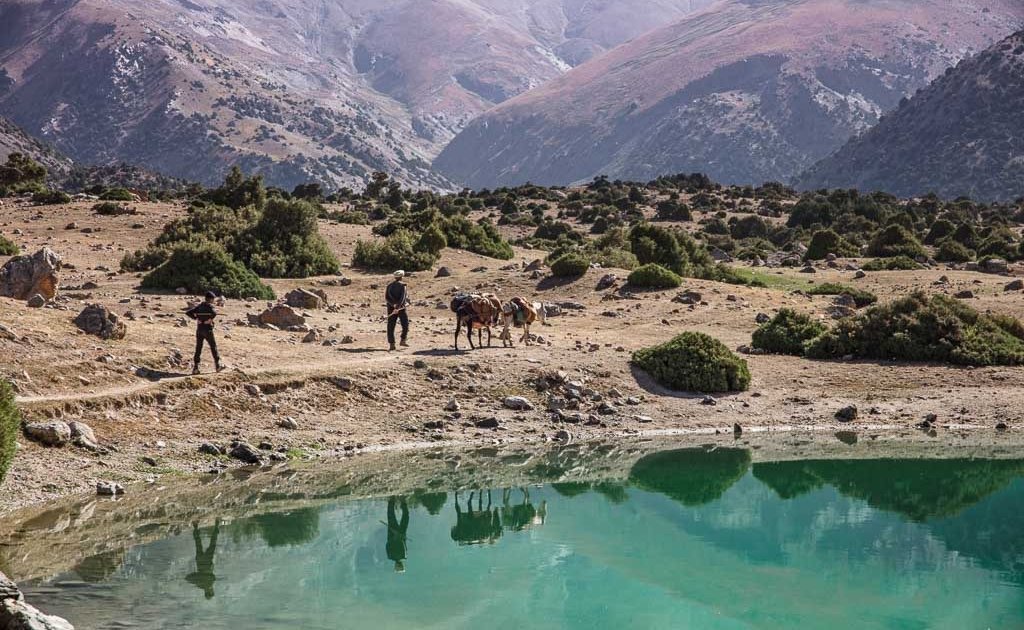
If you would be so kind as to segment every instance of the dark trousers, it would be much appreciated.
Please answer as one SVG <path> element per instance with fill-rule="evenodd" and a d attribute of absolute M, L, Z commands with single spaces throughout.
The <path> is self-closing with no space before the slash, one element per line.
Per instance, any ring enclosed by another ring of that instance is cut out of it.
<path fill-rule="evenodd" d="M 387 335 L 389 344 L 395 344 L 395 334 L 396 326 L 400 321 L 402 328 L 401 339 L 403 342 L 407 340 L 409 331 L 409 319 L 407 311 L 403 309 L 397 313 L 389 316 L 387 326 Z"/>
<path fill-rule="evenodd" d="M 194 365 L 198 366 L 201 360 L 201 356 L 203 348 L 204 341 L 209 344 L 210 349 L 216 365 L 220 366 L 220 359 L 214 335 L 214 328 L 211 326 L 198 326 L 196 332 L 196 345 L 194 357 Z"/>

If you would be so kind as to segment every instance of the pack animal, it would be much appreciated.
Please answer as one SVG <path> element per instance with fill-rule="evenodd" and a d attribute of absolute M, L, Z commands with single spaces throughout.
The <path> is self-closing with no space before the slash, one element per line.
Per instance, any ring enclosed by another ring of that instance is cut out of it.
<path fill-rule="evenodd" d="M 456 314 L 455 349 L 459 349 L 458 342 L 461 331 L 464 325 L 471 349 L 483 346 L 482 334 L 485 329 L 488 334 L 488 348 L 492 344 L 492 329 L 498 325 L 503 308 L 501 301 L 493 294 L 461 294 L 454 297 L 449 307 Z M 472 335 L 474 329 L 478 334 L 478 345 L 474 347 Z"/>
<path fill-rule="evenodd" d="M 515 297 L 503 305 L 501 315 L 502 331 L 500 337 L 503 342 L 504 347 L 514 347 L 510 327 L 521 327 L 525 330 L 519 341 L 531 346 L 532 340 L 530 330 L 531 325 L 539 321 L 542 325 L 546 325 L 545 311 L 541 303 L 527 301 L 520 297 Z"/>

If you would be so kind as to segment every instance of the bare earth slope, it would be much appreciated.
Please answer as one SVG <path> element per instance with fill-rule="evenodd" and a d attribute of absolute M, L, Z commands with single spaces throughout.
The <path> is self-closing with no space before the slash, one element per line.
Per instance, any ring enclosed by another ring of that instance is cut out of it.
<path fill-rule="evenodd" d="M 985 48 L 1024 24 L 1024 5 L 1014 0 L 983 0 L 967 3 L 938 0 L 782 0 L 767 2 L 728 0 L 632 41 L 539 88 L 503 104 L 471 123 L 433 163 L 447 177 L 476 188 L 530 181 L 541 184 L 565 184 L 603 174 L 616 178 L 647 180 L 668 173 L 701 171 L 722 182 L 749 183 L 789 179 L 878 121 L 879 117 L 965 56 Z"/>
<path fill-rule="evenodd" d="M 257 3 L 234 0 L 11 0 L 0 3 L 0 113 L 80 162 L 106 164 L 123 161 L 194 181 L 214 184 L 233 163 L 265 174 L 271 183 L 288 187 L 315 177 L 331 185 L 359 185 L 374 169 L 388 172 L 407 184 L 445 187 L 449 183 L 430 172 L 429 162 L 467 121 L 500 102 L 562 74 L 573 65 L 641 33 L 674 20 L 709 0 L 661 0 L 582 2 L 575 0 L 435 0 L 273 0 Z"/>
<path fill-rule="evenodd" d="M 1024 91 L 1024 32 L 1020 32 L 963 62 L 887 116 L 876 126 L 809 170 L 797 180 L 802 188 L 844 187 L 886 191 L 903 196 L 921 195 L 932 191 L 947 199 L 965 196 L 983 200 L 1014 200 L 1024 195 Z"/>

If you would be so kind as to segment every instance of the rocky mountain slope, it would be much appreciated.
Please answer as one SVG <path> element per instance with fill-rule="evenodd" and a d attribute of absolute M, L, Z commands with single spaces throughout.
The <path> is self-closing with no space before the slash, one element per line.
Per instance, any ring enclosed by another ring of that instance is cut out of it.
<path fill-rule="evenodd" d="M 8 120 L 0 117 L 0 163 L 5 162 L 10 154 L 15 152 L 28 155 L 46 166 L 49 173 L 54 174 L 67 173 L 73 165 L 70 160 L 26 133 Z"/>
<path fill-rule="evenodd" d="M 702 171 L 721 181 L 736 183 L 787 180 L 842 146 L 850 137 L 877 123 L 881 115 L 968 54 L 982 50 L 1024 24 L 1024 5 L 1015 0 L 981 0 L 953 3 L 940 0 L 727 0 L 620 46 L 537 89 L 508 101 L 473 122 L 448 146 L 434 163 L 442 175 L 477 188 L 530 181 L 547 184 L 568 183 L 600 175 L 643 180 L 667 173 Z"/>
<path fill-rule="evenodd" d="M 560 75 L 572 66 L 630 38 L 674 20 L 711 0 L 507 0 L 267 0 L 257 3 L 227 0 L 10 0 L 0 4 L 0 113 L 79 161 L 103 164 L 126 161 L 178 177 L 212 183 L 232 164 L 263 173 L 275 184 L 290 186 L 314 177 L 333 185 L 360 185 L 373 170 L 385 170 L 411 185 L 448 186 L 449 182 L 431 172 L 430 161 L 466 122 L 496 104 Z"/>
<path fill-rule="evenodd" d="M 863 189 L 879 189 L 906 196 L 935 192 L 947 198 L 965 196 L 985 200 L 1013 200 L 1024 196 L 1024 34 L 1023 30 L 977 55 L 964 61 L 888 115 L 876 126 L 806 172 L 797 182 L 802 187 L 857 187 Z"/>

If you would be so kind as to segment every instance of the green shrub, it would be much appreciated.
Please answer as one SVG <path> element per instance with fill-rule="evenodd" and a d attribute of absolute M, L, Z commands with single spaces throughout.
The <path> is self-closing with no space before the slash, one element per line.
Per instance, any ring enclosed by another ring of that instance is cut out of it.
<path fill-rule="evenodd" d="M 715 264 L 709 253 L 688 234 L 680 230 L 672 230 L 648 224 L 639 224 L 630 229 L 629 238 L 631 250 L 641 264 L 657 264 L 683 277 L 708 277 Z"/>
<path fill-rule="evenodd" d="M 303 200 L 286 200 L 278 198 L 267 202 L 256 223 L 236 240 L 234 247 L 228 249 L 234 257 L 262 277 L 279 278 L 303 278 L 314 276 L 337 274 L 340 270 L 339 263 L 326 242 L 320 235 L 317 222 L 319 211 L 315 205 Z"/>
<path fill-rule="evenodd" d="M 134 201 L 135 197 L 129 190 L 121 187 L 107 189 L 98 197 L 102 201 L 116 201 L 129 202 Z"/>
<path fill-rule="evenodd" d="M 257 275 L 233 259 L 220 244 L 207 241 L 197 241 L 178 244 L 171 251 L 169 258 L 143 278 L 141 285 L 144 289 L 173 290 L 183 287 L 191 293 L 196 294 L 212 291 L 230 298 L 245 298 L 274 299 L 274 293 L 270 287 L 262 283 Z"/>
<path fill-rule="evenodd" d="M 648 264 L 635 269 L 628 277 L 628 282 L 631 286 L 643 288 L 661 289 L 678 288 L 682 283 L 682 278 L 673 272 L 655 264 Z"/>
<path fill-rule="evenodd" d="M 924 244 L 933 245 L 940 243 L 944 239 L 954 233 L 956 229 L 956 225 L 951 221 L 947 219 L 938 219 L 933 223 L 924 239 Z"/>
<path fill-rule="evenodd" d="M 392 271 L 400 269 L 408 271 L 422 271 L 429 270 L 438 260 L 437 253 L 417 249 L 417 240 L 413 233 L 405 230 L 401 230 L 381 240 L 367 241 L 358 241 L 355 250 L 352 261 L 353 266 L 366 269 Z"/>
<path fill-rule="evenodd" d="M 485 219 L 475 223 L 462 216 L 444 217 L 439 225 L 447 241 L 448 247 L 463 249 L 484 256 L 501 260 L 511 260 L 514 256 L 514 252 L 511 246 L 500 234 L 494 224 Z"/>
<path fill-rule="evenodd" d="M 6 380 L 0 379 L 0 483 L 1 485 L 16 453 L 16 438 L 20 429 L 21 421 L 20 415 L 15 405 L 15 398 L 13 388 Z"/>
<path fill-rule="evenodd" d="M 46 178 L 47 172 L 46 168 L 30 157 L 19 152 L 15 152 L 8 155 L 6 162 L 0 166 L 0 188 L 5 189 L 12 194 L 41 188 Z"/>
<path fill-rule="evenodd" d="M 658 203 L 656 207 L 656 219 L 662 221 L 674 221 L 687 222 L 692 220 L 692 214 L 689 207 L 685 204 L 675 200 L 665 200 Z"/>
<path fill-rule="evenodd" d="M 447 240 L 444 234 L 436 224 L 430 224 L 421 234 L 415 246 L 417 250 L 430 253 L 435 255 L 439 255 L 441 251 L 447 247 Z"/>
<path fill-rule="evenodd" d="M 870 261 L 861 267 L 866 271 L 886 271 L 909 270 L 916 270 L 921 269 L 921 265 L 914 260 L 903 256 L 892 258 L 881 258 Z"/>
<path fill-rule="evenodd" d="M 825 283 L 815 286 L 805 292 L 810 295 L 847 295 L 853 298 L 858 309 L 869 306 L 877 302 L 877 296 L 872 293 L 865 290 L 835 283 Z"/>
<path fill-rule="evenodd" d="M 711 393 L 745 391 L 749 386 L 751 376 L 746 361 L 738 357 L 719 341 L 705 334 L 693 332 L 684 332 L 665 344 L 636 351 L 632 357 L 633 363 L 648 374 L 661 385 L 677 391 Z"/>
<path fill-rule="evenodd" d="M 580 254 L 574 253 L 569 253 L 560 257 L 551 264 L 551 270 L 553 275 L 557 277 L 578 277 L 584 275 L 590 267 L 592 261 Z"/>
<path fill-rule="evenodd" d="M 935 257 L 939 262 L 959 263 L 968 262 L 975 259 L 976 254 L 960 243 L 950 238 L 942 241 L 936 252 Z"/>
<path fill-rule="evenodd" d="M 120 268 L 122 272 L 144 272 L 154 269 L 165 262 L 170 257 L 173 246 L 167 245 L 157 246 L 152 244 L 150 247 L 126 254 L 122 258 L 120 264 Z M 182 244 L 188 241 L 184 241 L 178 244 Z"/>
<path fill-rule="evenodd" d="M 806 344 L 825 332 L 827 328 L 824 324 L 806 315 L 787 308 L 782 308 L 774 318 L 762 325 L 752 334 L 752 347 L 774 354 L 782 354 L 800 356 L 804 354 Z"/>
<path fill-rule="evenodd" d="M 113 216 L 130 215 L 137 214 L 134 208 L 111 201 L 105 201 L 95 204 L 92 208 L 93 212 L 98 215 L 107 216 Z"/>
<path fill-rule="evenodd" d="M 68 194 L 62 191 L 54 190 L 45 189 L 35 192 L 32 196 L 32 202 L 39 205 L 58 205 L 70 203 L 72 200 Z"/>
<path fill-rule="evenodd" d="M 356 225 L 368 225 L 370 222 L 369 216 L 366 212 L 358 210 L 349 210 L 347 211 L 339 211 L 327 213 L 324 217 L 338 223 Z"/>
<path fill-rule="evenodd" d="M 0 256 L 13 256 L 19 254 L 19 247 L 14 243 L 2 235 L 0 235 Z"/>
<path fill-rule="evenodd" d="M 850 256 L 855 256 L 860 253 L 857 248 L 848 242 L 833 230 L 829 229 L 823 229 L 815 232 L 812 237 L 805 258 L 807 260 L 821 260 L 825 258 L 830 254 L 834 254 L 841 257 Z"/>
<path fill-rule="evenodd" d="M 976 366 L 1024 364 L 1024 328 L 1013 318 L 987 316 L 954 299 L 940 295 L 929 296 L 919 292 L 889 304 L 872 307 L 862 315 L 840 321 L 837 326 L 808 344 L 807 355 L 812 358 L 832 358 L 850 356 L 858 358 L 940 362 Z"/>
<path fill-rule="evenodd" d="M 887 258 L 904 257 L 915 259 L 926 255 L 924 248 L 914 235 L 907 228 L 897 224 L 892 224 L 877 232 L 868 245 L 868 256 Z"/>
<path fill-rule="evenodd" d="M 611 247 L 610 248 L 595 250 L 590 255 L 592 262 L 599 265 L 604 268 L 611 268 L 629 270 L 635 269 L 639 264 L 637 257 L 627 250 Z"/>

